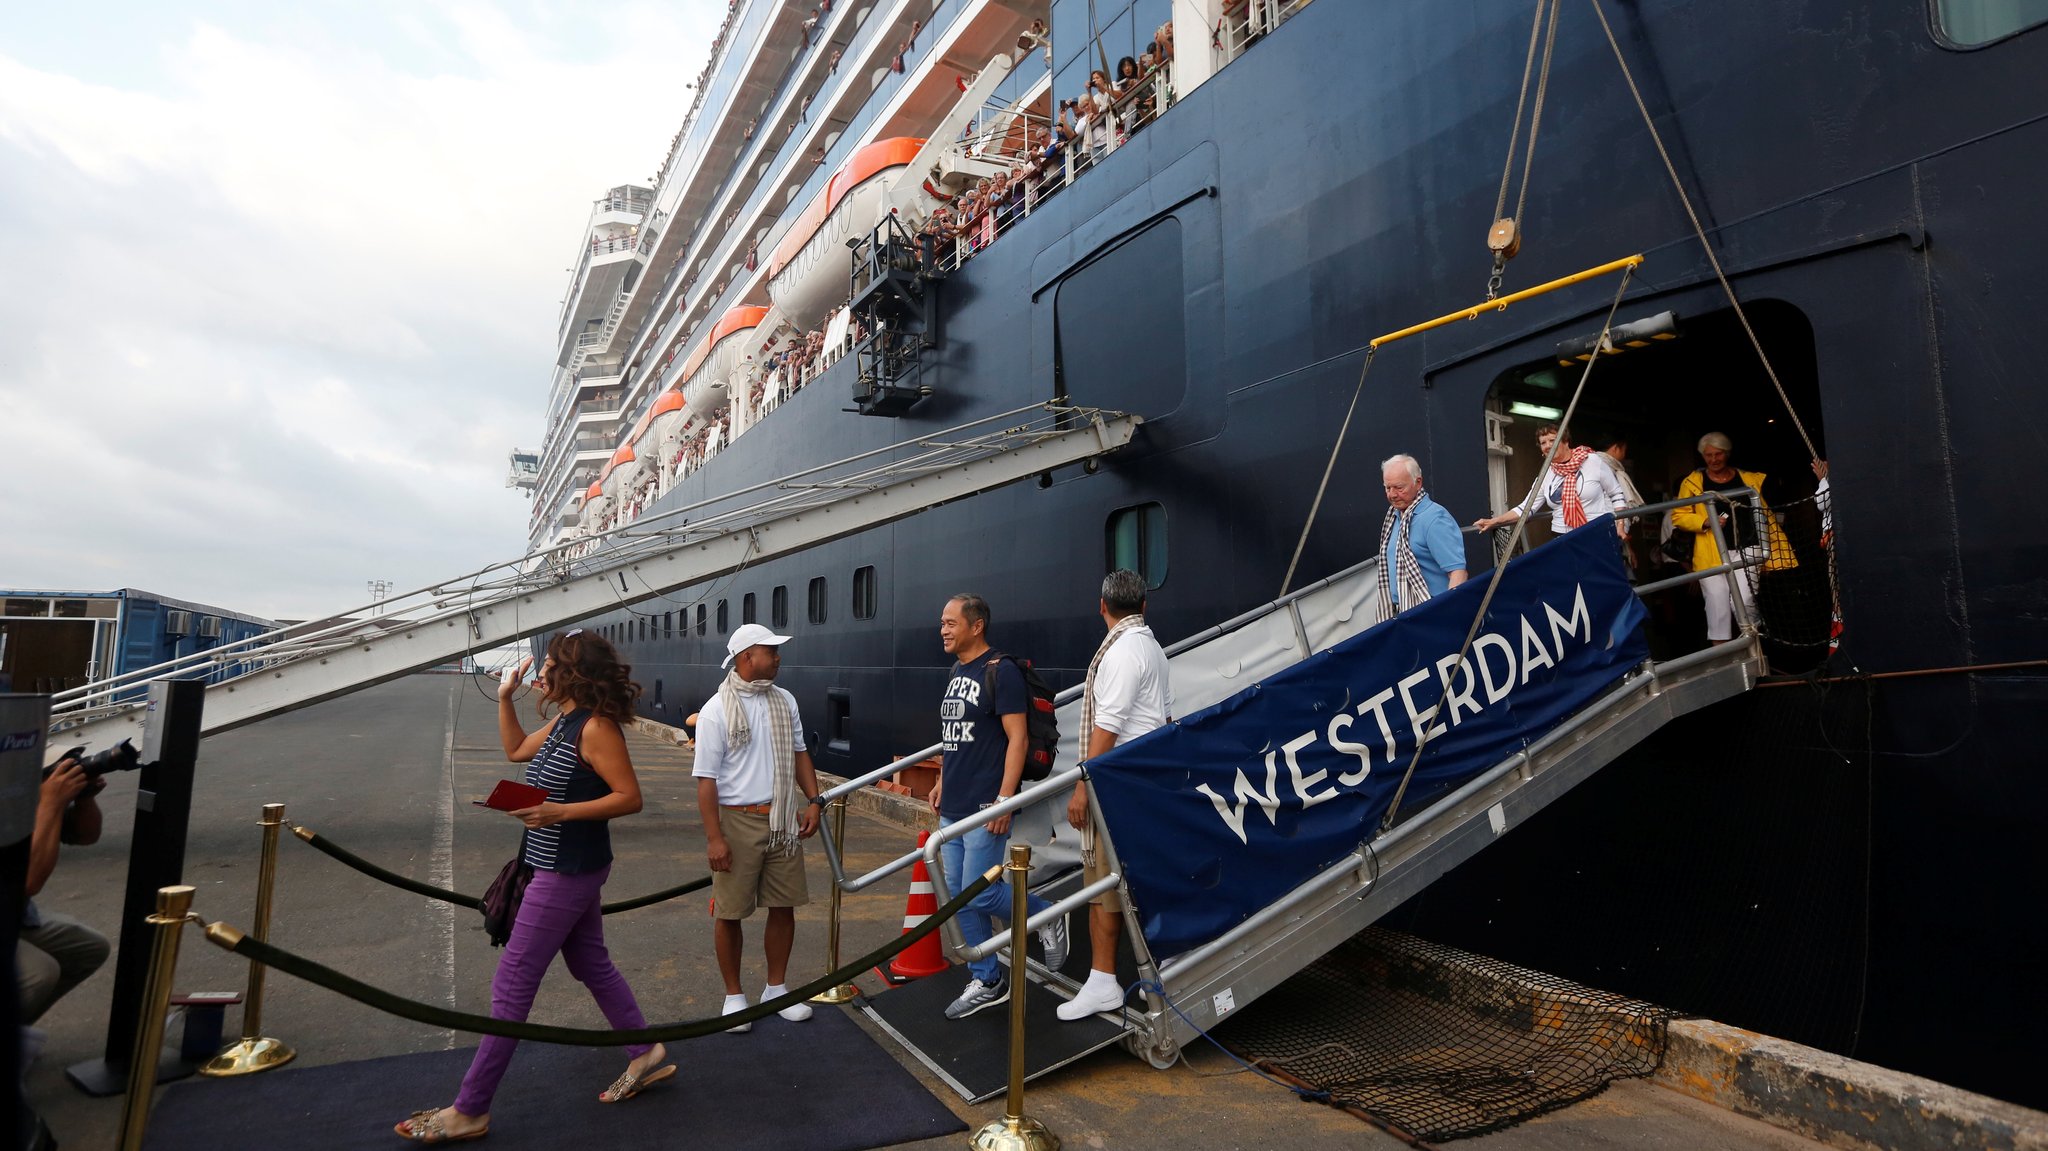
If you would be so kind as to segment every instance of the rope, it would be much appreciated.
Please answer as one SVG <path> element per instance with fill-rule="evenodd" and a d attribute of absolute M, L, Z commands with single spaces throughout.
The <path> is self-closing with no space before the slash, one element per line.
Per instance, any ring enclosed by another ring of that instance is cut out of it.
<path fill-rule="evenodd" d="M 415 894 L 474 910 L 482 910 L 482 898 L 437 887 L 391 871 L 368 861 L 301 825 L 291 826 L 295 837 L 363 874 Z M 711 885 L 712 877 L 706 876 L 649 894 L 602 905 L 601 912 L 607 915 L 634 910 L 701 890 Z"/>
<path fill-rule="evenodd" d="M 722 1032 L 742 1023 L 750 1023 L 841 984 L 865 970 L 885 962 L 938 929 L 988 887 L 1001 870 L 1000 865 L 984 873 L 938 911 L 885 946 L 785 994 L 734 1013 L 713 1018 L 625 1030 L 566 1028 L 462 1012 L 405 998 L 218 923 L 207 926 L 207 938 L 227 950 L 265 966 L 292 975 L 386 1013 L 443 1030 L 455 1030 L 521 1040 L 590 1047 L 611 1047 L 688 1040 Z"/>
<path fill-rule="evenodd" d="M 1557 30 L 1557 20 L 1562 7 L 1562 0 L 1551 0 L 1549 22 L 1546 32 L 1542 63 L 1538 73 L 1536 94 L 1531 107 L 1530 127 L 1515 215 L 1518 231 L 1523 217 L 1527 191 L 1533 166 L 1533 156 L 1536 145 L 1545 102 Z M 1539 1 L 1539 14 L 1542 6 Z"/>
<path fill-rule="evenodd" d="M 1503 218 L 1519 138 L 1519 134 L 1535 60 L 1546 0 L 1538 0 L 1534 13 L 1525 64 L 1501 178 L 1494 214 L 1495 221 Z"/>
<path fill-rule="evenodd" d="M 1821 456 L 1803 424 L 1730 282 L 1712 245 L 1642 96 L 1599 0 L 1590 0 L 1640 114 L 1714 273 L 1806 449 L 1811 459 L 1818 460 Z"/>
<path fill-rule="evenodd" d="M 1321 504 L 1362 391 L 1363 385 L 1378 349 L 1376 344 L 1368 346 L 1351 402 L 1340 428 L 1296 547 L 1283 579 L 1279 594 L 1283 596 L 1287 593 Z"/>
<path fill-rule="evenodd" d="M 1472 622 L 1457 654 L 1457 664 L 1462 664 L 1484 621 L 1507 564 L 1506 555 L 1510 555 L 1525 530 L 1529 515 L 1517 515 L 1502 559 L 1496 563 Z M 1559 431 L 1535 476 L 1529 494 L 1517 507 L 1524 506 L 1544 482 L 1559 449 L 1569 438 L 1570 423 L 1593 367 L 1601 357 L 1596 354 L 1587 359 L 1581 377 L 1563 414 L 1558 421 Z M 1380 835 L 1393 827 L 1403 799 L 1428 741 L 1428 723 L 1417 727 L 1415 747 L 1401 781 L 1379 828 Z M 1605 318 L 1597 347 L 1604 345 L 1633 273 L 1633 265 L 1624 269 L 1617 291 Z"/>

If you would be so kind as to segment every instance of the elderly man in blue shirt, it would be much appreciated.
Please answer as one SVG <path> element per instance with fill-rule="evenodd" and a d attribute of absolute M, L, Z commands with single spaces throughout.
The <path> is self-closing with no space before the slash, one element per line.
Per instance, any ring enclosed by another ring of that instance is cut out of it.
<path fill-rule="evenodd" d="M 1426 494 L 1419 462 L 1405 453 L 1388 458 L 1382 465 L 1384 490 L 1390 506 L 1381 530 L 1379 587 L 1384 619 L 1463 583 L 1468 575 L 1461 529 L 1450 513 Z"/>

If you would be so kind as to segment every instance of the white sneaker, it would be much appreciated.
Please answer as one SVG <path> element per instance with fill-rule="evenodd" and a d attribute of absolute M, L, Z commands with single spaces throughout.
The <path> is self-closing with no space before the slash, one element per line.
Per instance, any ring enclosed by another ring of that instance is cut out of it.
<path fill-rule="evenodd" d="M 794 1022 L 809 1020 L 814 1012 L 807 1002 L 799 1001 L 777 1011 L 783 1020 Z M 786 986 L 776 987 L 765 987 L 761 997 L 762 1002 L 788 994 Z"/>
<path fill-rule="evenodd" d="M 721 1014 L 730 1015 L 747 1009 L 749 1004 L 744 994 L 726 996 Z M 751 1030 L 752 1022 L 748 1021 L 726 1029 L 730 1033 L 745 1033 Z"/>
<path fill-rule="evenodd" d="M 1113 983 L 1105 987 L 1100 982 L 1091 979 L 1067 1002 L 1059 1004 L 1056 1009 L 1057 1017 L 1064 1021 L 1075 1021 L 1100 1013 L 1121 1011 L 1124 1001 L 1124 991 Z"/>

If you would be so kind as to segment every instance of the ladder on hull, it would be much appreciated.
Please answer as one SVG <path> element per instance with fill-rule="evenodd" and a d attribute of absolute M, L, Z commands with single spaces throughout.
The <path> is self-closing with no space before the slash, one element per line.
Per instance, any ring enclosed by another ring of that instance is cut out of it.
<path fill-rule="evenodd" d="M 580 539 L 360 609 L 361 618 L 338 616 L 293 626 L 63 693 L 52 698 L 51 757 L 70 744 L 100 746 L 141 732 L 146 681 L 162 678 L 207 678 L 203 735 L 225 731 L 686 587 L 1121 448 L 1135 437 L 1139 416 L 1047 403 L 1021 408 L 857 455 L 638 521 L 604 535 Z"/>

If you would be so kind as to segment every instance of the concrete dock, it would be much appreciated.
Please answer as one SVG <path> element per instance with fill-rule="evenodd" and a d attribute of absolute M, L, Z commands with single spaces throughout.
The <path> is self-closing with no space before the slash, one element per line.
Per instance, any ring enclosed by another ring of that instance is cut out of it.
<path fill-rule="evenodd" d="M 501 756 L 491 679 L 421 674 L 210 739 L 203 744 L 184 880 L 197 888 L 195 910 L 206 919 L 247 926 L 252 916 L 262 804 L 285 803 L 289 818 L 384 866 L 441 886 L 479 893 L 515 849 L 517 823 L 469 803 L 517 772 Z M 1033 1083 L 1026 1108 L 1072 1148 L 1400 1148 L 1405 1143 L 1333 1108 L 1303 1105 L 1290 1093 L 1239 1070 L 1214 1049 L 1192 1051 L 1186 1064 L 1160 1072 L 1112 1048 Z M 475 912 L 434 904 L 359 875 L 286 835 L 281 849 L 271 941 L 407 997 L 484 1014 L 496 959 Z M 1602 1147 L 1788 1149 L 1818 1144 L 1650 1080 L 1627 1080 L 1590 1100 L 1508 1131 L 1466 1142 L 1477 1151 Z M 651 1023 L 697 1018 L 717 1012 L 722 996 L 712 953 L 706 892 L 606 920 L 607 939 Z M 606 896 L 618 900 L 694 878 L 707 872 L 686 750 L 637 732 L 628 735 L 646 799 L 644 812 L 613 824 L 615 863 Z M 275 973 L 265 996 L 264 1031 L 297 1047 L 300 1066 L 473 1045 L 474 1038 L 395 1019 Z M 112 963 L 44 1016 L 49 1045 L 29 1076 L 28 1095 L 66 1148 L 111 1148 L 120 1122 L 120 1099 L 87 1099 L 63 1079 L 64 1066 L 100 1055 L 112 982 Z M 102 798 L 107 830 L 94 847 L 66 849 L 39 905 L 79 917 L 115 938 L 137 786 L 131 774 L 115 777 Z M 845 901 L 843 954 L 855 956 L 897 937 L 905 909 L 900 885 Z M 828 870 L 815 847 L 809 854 L 813 905 L 801 910 L 792 983 L 824 972 Z M 178 991 L 241 990 L 246 968 L 193 933 L 184 940 Z M 865 871 L 910 848 L 915 838 L 898 824 L 860 811 L 848 818 L 849 865 Z M 557 969 L 543 986 L 532 1019 L 573 1026 L 603 1026 L 582 987 Z M 876 1038 L 972 1128 L 1002 1114 L 1001 1101 L 969 1106 L 882 1034 Z M 418 1097 L 361 1101 L 392 1120 L 453 1098 L 450 1084 L 423 1085 Z M 746 985 L 752 995 L 761 985 L 758 920 L 749 924 Z M 671 1046 L 689 1091 L 708 1089 L 709 1075 L 692 1077 L 688 1044 Z M 2006 1146 L 2043 1146 L 2048 1134 L 2022 1132 Z M 907 1145 L 918 1149 L 966 1146 L 962 1136 Z M 239 1013 L 229 1011 L 228 1036 L 238 1034 Z M 872 992 L 881 982 L 870 973 L 858 982 Z M 2022 1127 L 2034 1113 L 2012 1109 Z"/>

